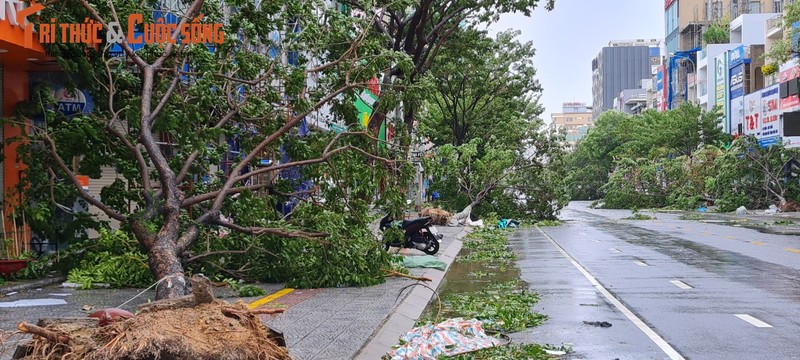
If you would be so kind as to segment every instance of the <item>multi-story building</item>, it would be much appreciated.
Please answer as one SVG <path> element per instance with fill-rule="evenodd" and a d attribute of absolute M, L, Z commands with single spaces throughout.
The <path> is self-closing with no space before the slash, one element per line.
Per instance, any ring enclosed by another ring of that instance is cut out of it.
<path fill-rule="evenodd" d="M 564 129 L 566 132 L 566 140 L 570 146 L 574 146 L 576 142 L 585 136 L 588 131 L 593 125 L 593 118 L 592 107 L 587 106 L 586 103 L 576 102 L 565 102 L 562 106 L 562 113 L 551 113 L 551 128 L 557 130 Z"/>
<path fill-rule="evenodd" d="M 592 85 L 593 99 L 593 117 L 596 118 L 603 112 L 614 108 L 614 101 L 624 89 L 640 89 L 642 79 L 651 79 L 661 60 L 661 41 L 656 39 L 650 40 L 616 41 L 609 42 L 609 46 L 603 48 L 598 55 L 592 62 L 593 81 Z"/>
<path fill-rule="evenodd" d="M 665 38 L 667 53 L 672 53 L 689 50 L 703 45 L 702 35 L 707 27 L 713 22 L 735 19 L 744 14 L 781 13 L 785 4 L 792 1 L 782 0 L 665 0 Z"/>
<path fill-rule="evenodd" d="M 699 54 L 695 51 L 704 46 L 703 35 L 705 31 L 713 22 L 735 19 L 731 24 L 731 36 L 730 43 L 746 43 L 748 35 L 742 28 L 747 26 L 741 21 L 736 20 L 740 18 L 746 21 L 760 21 L 760 17 L 743 17 L 743 15 L 756 14 L 781 13 L 788 0 L 665 0 L 665 31 L 666 47 L 670 60 L 664 74 L 669 101 L 667 105 L 670 109 L 685 101 L 692 101 L 707 94 L 708 84 L 701 82 L 700 60 L 708 56 L 704 54 Z M 761 17 L 771 17 L 766 14 Z"/>

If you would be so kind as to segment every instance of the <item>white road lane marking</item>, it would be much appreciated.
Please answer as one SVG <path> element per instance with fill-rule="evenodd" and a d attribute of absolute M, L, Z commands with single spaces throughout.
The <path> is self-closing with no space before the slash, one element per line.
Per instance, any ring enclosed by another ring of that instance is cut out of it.
<path fill-rule="evenodd" d="M 650 266 L 649 265 L 641 261 L 635 261 L 634 263 L 639 266 L 644 267 Z"/>
<path fill-rule="evenodd" d="M 693 287 L 679 280 L 671 280 L 670 283 L 671 283 L 679 288 L 684 289 L 693 289 Z"/>
<path fill-rule="evenodd" d="M 582 236 L 586 236 L 589 234 L 585 233 L 581 232 L 581 233 L 578 234 Z"/>
<path fill-rule="evenodd" d="M 62 305 L 66 305 L 67 303 L 64 299 L 56 299 L 44 298 L 42 299 L 26 299 L 9 302 L 0 302 L 0 308 L 13 308 L 20 307 L 43 306 Z"/>
<path fill-rule="evenodd" d="M 638 317 L 616 298 L 606 289 L 584 268 L 573 258 L 553 239 L 538 227 L 537 228 L 562 254 L 566 258 L 583 274 L 596 289 L 631 321 L 663 351 L 668 355 L 671 360 L 684 360 L 686 359 L 682 356 L 651 328 L 648 326 Z"/>
<path fill-rule="evenodd" d="M 621 252 L 620 250 L 615 248 L 611 248 L 610 251 L 615 253 L 619 253 Z"/>
<path fill-rule="evenodd" d="M 757 327 L 762 328 L 771 328 L 772 326 L 750 315 L 744 314 L 735 314 L 735 316 Z"/>

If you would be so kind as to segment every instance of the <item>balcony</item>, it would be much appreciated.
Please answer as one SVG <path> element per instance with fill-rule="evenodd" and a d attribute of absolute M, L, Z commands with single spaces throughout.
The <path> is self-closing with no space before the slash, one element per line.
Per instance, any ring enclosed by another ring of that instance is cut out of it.
<path fill-rule="evenodd" d="M 781 39 L 783 36 L 783 15 L 779 14 L 768 20 L 767 20 L 765 28 L 766 28 L 766 38 Z"/>

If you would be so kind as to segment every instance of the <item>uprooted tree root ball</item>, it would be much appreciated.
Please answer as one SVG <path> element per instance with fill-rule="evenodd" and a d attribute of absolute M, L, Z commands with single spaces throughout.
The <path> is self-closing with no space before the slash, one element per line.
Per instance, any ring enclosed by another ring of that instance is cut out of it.
<path fill-rule="evenodd" d="M 256 313 L 249 311 L 243 302 L 231 305 L 215 302 L 190 308 L 168 309 L 144 313 L 132 318 L 101 327 L 93 327 L 84 323 L 66 323 L 49 325 L 46 329 L 68 339 L 65 343 L 37 336 L 26 359 L 174 359 L 242 360 L 247 359 L 291 359 L 286 348 L 280 346 Z"/>

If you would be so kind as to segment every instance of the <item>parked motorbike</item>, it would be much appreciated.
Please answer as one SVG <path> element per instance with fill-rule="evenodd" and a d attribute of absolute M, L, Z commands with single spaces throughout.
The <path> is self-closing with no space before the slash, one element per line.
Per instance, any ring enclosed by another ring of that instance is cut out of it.
<path fill-rule="evenodd" d="M 433 224 L 432 217 L 424 217 L 415 219 L 399 221 L 394 221 L 388 214 L 380 222 L 380 230 L 383 232 L 392 227 L 404 230 L 405 235 L 402 243 L 398 240 L 384 243 L 387 251 L 392 246 L 396 247 L 409 248 L 420 250 L 430 255 L 434 255 L 438 252 L 440 244 L 439 241 L 443 236 L 437 233 Z"/>

